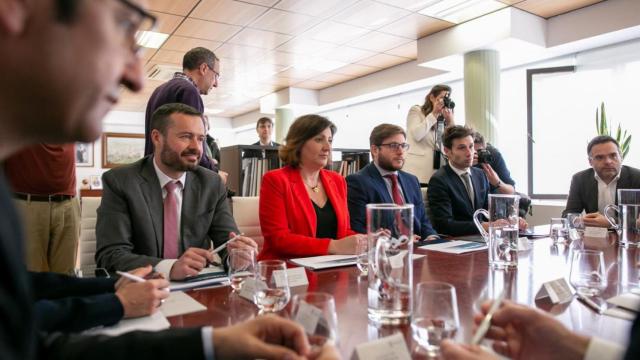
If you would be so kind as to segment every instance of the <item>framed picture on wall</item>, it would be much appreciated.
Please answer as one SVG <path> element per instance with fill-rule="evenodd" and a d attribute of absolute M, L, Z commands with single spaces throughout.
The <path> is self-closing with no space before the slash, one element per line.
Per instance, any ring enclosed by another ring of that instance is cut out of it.
<path fill-rule="evenodd" d="M 108 132 L 103 134 L 102 139 L 102 168 L 112 168 L 134 162 L 140 159 L 144 156 L 144 151 L 145 143 L 144 134 L 120 133 L 112 133 Z"/>
<path fill-rule="evenodd" d="M 94 143 L 75 143 L 75 150 L 76 166 L 81 167 L 94 167 Z"/>
<path fill-rule="evenodd" d="M 102 185 L 101 175 L 91 175 L 90 178 L 90 189 L 94 190 L 98 189 L 102 189 L 103 186 Z"/>

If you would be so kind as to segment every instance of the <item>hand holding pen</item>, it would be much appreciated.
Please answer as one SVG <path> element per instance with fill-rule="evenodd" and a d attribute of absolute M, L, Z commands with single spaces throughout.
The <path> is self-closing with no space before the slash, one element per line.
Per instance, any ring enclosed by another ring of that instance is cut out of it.
<path fill-rule="evenodd" d="M 125 318 L 145 316 L 154 313 L 163 301 L 169 294 L 168 290 L 169 282 L 163 278 L 155 279 L 145 279 L 145 277 L 153 274 L 153 268 L 150 266 L 136 269 L 128 273 L 124 272 L 116 272 L 122 277 L 116 282 L 115 289 L 115 294 L 123 306 Z"/>

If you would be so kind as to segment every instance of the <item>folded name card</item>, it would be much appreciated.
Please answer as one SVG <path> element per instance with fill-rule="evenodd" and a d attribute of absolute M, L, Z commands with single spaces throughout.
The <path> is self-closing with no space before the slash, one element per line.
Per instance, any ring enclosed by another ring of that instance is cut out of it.
<path fill-rule="evenodd" d="M 309 284 L 307 275 L 303 267 L 298 267 L 296 268 L 291 268 L 286 270 L 286 275 L 288 282 L 288 286 L 291 287 L 304 286 Z M 284 279 L 283 270 L 274 271 L 276 286 L 280 287 L 284 286 Z"/>
<path fill-rule="evenodd" d="M 584 237 L 603 238 L 607 238 L 608 236 L 608 230 L 607 228 L 599 227 L 586 227 L 584 233 Z"/>
<path fill-rule="evenodd" d="M 401 333 L 397 333 L 397 334 L 358 345 L 355 349 L 353 354 L 350 360 L 410 360 L 411 357 L 404 338 Z"/>
<path fill-rule="evenodd" d="M 549 298 L 553 304 L 563 304 L 569 302 L 573 299 L 573 291 L 567 282 L 565 278 L 561 278 L 555 280 L 544 283 L 541 288 L 538 292 L 535 298 L 536 300 L 538 299 Z"/>

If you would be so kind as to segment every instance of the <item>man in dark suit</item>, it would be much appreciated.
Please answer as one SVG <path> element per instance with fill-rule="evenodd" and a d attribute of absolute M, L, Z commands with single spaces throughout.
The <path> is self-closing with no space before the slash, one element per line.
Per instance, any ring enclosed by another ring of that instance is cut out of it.
<path fill-rule="evenodd" d="M 136 34 L 154 22 L 154 17 L 147 12 L 143 0 L 118 0 L 96 1 L 58 0 L 30 2 L 5 0 L 0 8 L 0 49 L 5 56 L 0 57 L 0 77 L 4 80 L 0 92 L 0 163 L 23 147 L 41 142 L 64 143 L 79 141 L 92 143 L 101 133 L 101 120 L 118 98 L 120 84 L 138 92 L 143 82 L 142 63 L 137 55 Z M 289 321 L 274 316 L 215 330 L 215 337 L 211 327 L 188 329 L 174 329 L 158 332 L 133 332 L 117 337 L 70 335 L 63 333 L 44 333 L 37 326 L 34 311 L 34 287 L 44 290 L 54 286 L 65 287 L 71 284 L 61 277 L 62 283 L 33 283 L 24 265 L 23 238 L 20 222 L 4 174 L 0 169 L 0 319 L 0 356 L 4 360 L 59 359 L 175 359 L 179 357 L 194 359 L 213 358 L 214 351 L 217 358 L 298 358 L 308 354 L 309 348 L 302 329 Z M 75 287 L 66 289 L 69 297 L 83 290 Z M 46 55 L 34 57 L 34 48 Z M 36 67 L 42 70 L 35 77 L 33 71 Z M 145 287 L 154 284 L 147 280 Z"/>
<path fill-rule="evenodd" d="M 602 213 L 607 204 L 617 204 L 617 189 L 640 189 L 640 170 L 635 168 L 621 165 L 622 160 L 618 142 L 610 136 L 597 136 L 590 141 L 587 147 L 588 158 L 591 168 L 579 172 L 574 175 L 571 182 L 567 204 L 562 214 L 563 218 L 569 213 L 579 213 L 586 212 L 583 221 L 586 226 L 609 227 L 609 223 Z"/>
<path fill-rule="evenodd" d="M 440 233 L 454 236 L 475 234 L 479 233 L 473 221 L 473 213 L 478 209 L 487 209 L 490 186 L 487 178 L 483 171 L 472 166 L 474 155 L 473 129 L 457 125 L 447 128 L 444 133 L 443 138 L 444 151 L 449 163 L 441 168 L 430 178 L 428 190 L 428 201 L 435 229 Z M 483 223 L 483 227 L 488 228 L 488 223 Z"/>
<path fill-rule="evenodd" d="M 405 154 L 409 146 L 406 142 L 406 133 L 401 127 L 389 124 L 382 124 L 375 127 L 370 134 L 370 150 L 374 161 L 357 172 L 346 177 L 348 189 L 347 193 L 351 226 L 354 231 L 361 233 L 367 233 L 366 224 L 366 204 L 373 203 L 395 203 L 400 205 L 409 203 L 414 205 L 414 233 L 422 240 L 430 240 L 438 237 L 427 218 L 419 184 L 417 177 L 401 170 L 404 164 Z"/>
<path fill-rule="evenodd" d="M 252 239 L 242 236 L 236 236 L 238 230 L 229 208 L 225 186 L 217 174 L 198 165 L 205 133 L 201 115 L 196 109 L 184 104 L 174 103 L 162 105 L 153 115 L 150 126 L 155 153 L 129 165 L 110 170 L 103 175 L 103 194 L 101 204 L 97 211 L 96 236 L 96 261 L 98 266 L 111 270 L 127 270 L 150 264 L 169 279 L 180 280 L 187 276 L 196 275 L 207 263 L 213 261 L 213 255 L 209 249 L 211 240 L 216 248 L 233 238 L 237 239 L 228 244 L 228 249 L 251 248 L 257 251 L 257 245 Z"/>
<path fill-rule="evenodd" d="M 276 142 L 271 140 L 273 131 L 273 122 L 271 118 L 267 117 L 261 117 L 256 124 L 256 131 L 260 140 L 250 145 L 268 147 L 277 147 L 281 145 Z M 249 158 L 254 157 L 263 158 L 265 157 L 264 150 L 248 149 L 243 152 L 243 158 Z"/>

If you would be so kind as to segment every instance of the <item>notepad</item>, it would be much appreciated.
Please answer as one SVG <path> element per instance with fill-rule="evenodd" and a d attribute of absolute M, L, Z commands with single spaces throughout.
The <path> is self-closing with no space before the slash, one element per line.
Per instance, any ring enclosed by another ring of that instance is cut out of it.
<path fill-rule="evenodd" d="M 318 256 L 314 257 L 300 258 L 290 259 L 291 262 L 297 265 L 315 270 L 318 269 L 322 269 L 338 267 L 351 266 L 356 265 L 357 257 L 353 255 L 327 255 L 323 256 Z"/>
<path fill-rule="evenodd" d="M 180 291 L 176 291 L 171 293 L 167 299 L 165 299 L 159 310 L 167 317 L 182 315 L 195 312 L 204 311 L 207 309 L 206 307 L 188 295 Z"/>
<path fill-rule="evenodd" d="M 223 268 L 212 266 L 210 266 L 203 269 L 198 275 L 192 276 L 180 281 L 175 280 L 170 282 L 170 291 L 182 291 L 205 286 L 224 286 L 229 285 L 229 277 Z"/>
<path fill-rule="evenodd" d="M 483 250 L 487 249 L 486 243 L 477 242 L 471 241 L 458 240 L 455 240 L 444 243 L 441 243 L 430 245 L 421 246 L 420 249 L 441 252 L 455 254 L 461 254 Z"/>

